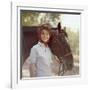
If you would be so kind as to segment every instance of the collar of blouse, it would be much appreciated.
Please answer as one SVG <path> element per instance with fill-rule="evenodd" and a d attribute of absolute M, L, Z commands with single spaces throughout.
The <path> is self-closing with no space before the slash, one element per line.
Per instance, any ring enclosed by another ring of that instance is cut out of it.
<path fill-rule="evenodd" d="M 47 46 L 43 43 L 39 41 L 38 43 L 41 47 L 48 48 L 48 44 Z"/>

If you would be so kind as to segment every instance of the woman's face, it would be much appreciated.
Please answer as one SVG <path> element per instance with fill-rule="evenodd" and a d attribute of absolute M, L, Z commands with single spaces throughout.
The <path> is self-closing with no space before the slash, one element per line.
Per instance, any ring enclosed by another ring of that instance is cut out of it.
<path fill-rule="evenodd" d="M 48 31 L 46 30 L 42 30 L 41 33 L 41 40 L 45 43 L 47 43 L 49 41 L 50 37 L 50 35 Z"/>

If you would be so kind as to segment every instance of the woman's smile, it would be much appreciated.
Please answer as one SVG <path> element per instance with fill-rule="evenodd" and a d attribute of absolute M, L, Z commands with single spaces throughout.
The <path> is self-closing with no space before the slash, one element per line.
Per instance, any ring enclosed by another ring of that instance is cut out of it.
<path fill-rule="evenodd" d="M 49 32 L 45 30 L 42 30 L 41 35 L 41 40 L 45 43 L 47 43 L 49 41 L 50 37 Z"/>

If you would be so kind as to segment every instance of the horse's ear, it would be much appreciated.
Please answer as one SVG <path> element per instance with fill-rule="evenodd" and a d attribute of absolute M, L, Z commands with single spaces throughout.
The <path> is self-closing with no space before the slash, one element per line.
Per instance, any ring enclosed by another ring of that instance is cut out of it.
<path fill-rule="evenodd" d="M 59 34 L 61 31 L 61 23 L 59 22 L 57 27 Z"/>

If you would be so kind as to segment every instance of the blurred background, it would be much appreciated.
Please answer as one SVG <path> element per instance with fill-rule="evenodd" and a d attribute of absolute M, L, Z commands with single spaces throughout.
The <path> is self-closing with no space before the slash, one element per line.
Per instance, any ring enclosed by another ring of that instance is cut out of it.
<path fill-rule="evenodd" d="M 37 26 L 41 24 L 47 23 L 51 23 L 49 24 L 54 28 L 56 28 L 58 23 L 58 22 L 62 22 L 61 23 L 62 28 L 66 28 L 66 32 L 68 33 L 68 40 L 73 54 L 74 60 L 74 66 L 75 66 L 72 71 L 64 73 L 66 74 L 64 75 L 79 75 L 80 60 L 79 59 L 79 39 L 80 35 L 79 37 L 80 33 L 79 35 L 80 31 L 80 13 L 70 13 L 62 12 L 64 13 L 60 12 L 47 12 L 37 11 L 39 12 L 34 11 L 22 10 L 20 16 L 21 14 L 20 18 L 21 16 L 21 28 L 24 27 L 28 27 Z M 22 71 L 22 77 L 29 77 L 29 73 L 30 75 L 28 68 L 29 68 L 28 61 L 28 60 L 23 60 L 23 55 L 21 60 L 26 61 L 22 63 L 24 64 L 20 64 L 23 66 L 21 66 L 22 68 L 21 73 Z M 28 59 L 28 57 L 26 58 Z"/>

